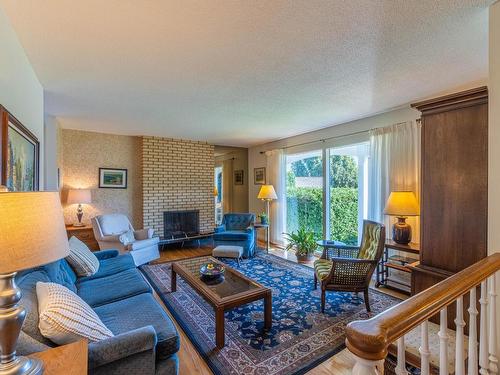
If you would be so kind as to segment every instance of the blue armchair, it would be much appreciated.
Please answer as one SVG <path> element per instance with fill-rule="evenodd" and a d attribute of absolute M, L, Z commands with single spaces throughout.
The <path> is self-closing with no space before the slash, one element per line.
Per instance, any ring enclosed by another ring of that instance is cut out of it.
<path fill-rule="evenodd" d="M 243 247 L 243 257 L 248 258 L 254 256 L 255 246 L 255 231 L 254 229 L 255 215 L 250 213 L 227 213 L 229 214 L 224 214 L 221 225 L 215 228 L 215 232 L 213 236 L 215 246 L 224 245 L 234 245 Z"/>

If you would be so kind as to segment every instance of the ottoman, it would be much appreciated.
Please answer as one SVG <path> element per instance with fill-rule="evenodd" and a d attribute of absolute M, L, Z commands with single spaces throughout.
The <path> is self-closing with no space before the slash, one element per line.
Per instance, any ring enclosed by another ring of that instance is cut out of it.
<path fill-rule="evenodd" d="M 241 257 L 242 257 L 243 253 L 243 247 L 239 246 L 231 245 L 220 245 L 216 247 L 215 247 L 212 252 L 212 256 L 218 258 L 233 258 L 237 259 L 239 265 Z"/>

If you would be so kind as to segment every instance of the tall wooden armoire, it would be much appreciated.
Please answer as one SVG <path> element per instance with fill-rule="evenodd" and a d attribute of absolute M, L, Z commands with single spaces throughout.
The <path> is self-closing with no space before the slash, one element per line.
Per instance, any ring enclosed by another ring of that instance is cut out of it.
<path fill-rule="evenodd" d="M 487 256 L 488 160 L 488 94 L 486 86 L 414 104 L 411 106 L 422 112 L 421 187 L 421 212 L 420 265 L 412 269 L 412 294 L 416 294 Z"/>

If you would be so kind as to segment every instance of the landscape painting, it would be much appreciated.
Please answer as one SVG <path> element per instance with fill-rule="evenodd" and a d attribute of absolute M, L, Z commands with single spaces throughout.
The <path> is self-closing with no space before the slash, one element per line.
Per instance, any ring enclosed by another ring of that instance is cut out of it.
<path fill-rule="evenodd" d="M 1 170 L 2 184 L 6 186 L 9 191 L 15 191 L 19 192 L 26 191 L 34 191 L 38 190 L 39 143 L 36 137 L 13 116 L 6 110 L 0 106 L 0 113 L 2 121 L 2 126 L 1 149 L 3 157 Z"/>
<path fill-rule="evenodd" d="M 118 188 L 127 189 L 127 169 L 99 168 L 99 188 Z"/>

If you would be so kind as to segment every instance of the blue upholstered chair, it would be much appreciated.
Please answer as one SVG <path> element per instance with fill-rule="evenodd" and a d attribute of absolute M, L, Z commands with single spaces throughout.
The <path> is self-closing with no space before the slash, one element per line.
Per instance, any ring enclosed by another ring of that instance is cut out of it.
<path fill-rule="evenodd" d="M 255 246 L 255 233 L 254 229 L 255 215 L 250 213 L 228 213 L 223 216 L 221 225 L 215 228 L 215 232 L 213 236 L 215 246 L 224 245 L 234 245 L 243 247 L 243 257 L 248 258 L 254 256 Z"/>

